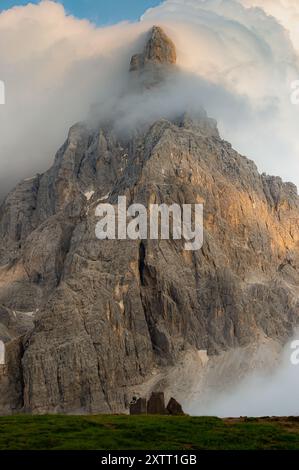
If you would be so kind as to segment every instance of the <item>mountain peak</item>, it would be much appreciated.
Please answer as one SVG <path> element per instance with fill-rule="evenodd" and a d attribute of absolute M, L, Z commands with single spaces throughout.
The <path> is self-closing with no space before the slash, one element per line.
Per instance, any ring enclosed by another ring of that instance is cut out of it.
<path fill-rule="evenodd" d="M 161 27 L 157 26 L 153 26 L 151 30 L 143 51 L 142 53 L 133 55 L 131 59 L 130 68 L 130 72 L 137 72 L 141 73 L 149 70 L 158 69 L 162 66 L 170 66 L 175 65 L 177 56 L 176 53 L 176 48 L 174 44 Z"/>

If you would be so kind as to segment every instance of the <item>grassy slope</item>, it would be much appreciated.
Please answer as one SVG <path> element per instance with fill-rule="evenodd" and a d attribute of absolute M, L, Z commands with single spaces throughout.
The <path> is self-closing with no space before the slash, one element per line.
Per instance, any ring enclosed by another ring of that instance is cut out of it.
<path fill-rule="evenodd" d="M 136 450 L 140 449 L 151 450 L 234 449 L 299 449 L 299 420 L 295 418 L 276 419 L 222 420 L 217 418 L 146 416 L 15 416 L 0 418 L 0 450 L 36 450 L 41 449 L 64 450 Z"/>

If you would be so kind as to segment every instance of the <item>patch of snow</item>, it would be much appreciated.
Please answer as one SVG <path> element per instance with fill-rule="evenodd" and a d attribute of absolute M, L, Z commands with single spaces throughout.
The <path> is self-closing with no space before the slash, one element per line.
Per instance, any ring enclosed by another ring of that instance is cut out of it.
<path fill-rule="evenodd" d="M 34 316 L 36 312 L 22 312 L 23 314 L 28 316 L 33 317 Z"/>
<path fill-rule="evenodd" d="M 86 196 L 87 201 L 89 201 L 92 197 L 94 195 L 95 191 L 91 190 L 93 191 L 88 191 L 84 193 L 85 198 Z"/>
<path fill-rule="evenodd" d="M 16 311 L 18 312 L 13 311 L 15 317 L 17 318 L 17 314 L 20 315 L 25 315 L 31 317 L 35 316 L 35 315 L 38 310 L 38 309 L 34 311 L 25 312 L 21 311 Z"/>

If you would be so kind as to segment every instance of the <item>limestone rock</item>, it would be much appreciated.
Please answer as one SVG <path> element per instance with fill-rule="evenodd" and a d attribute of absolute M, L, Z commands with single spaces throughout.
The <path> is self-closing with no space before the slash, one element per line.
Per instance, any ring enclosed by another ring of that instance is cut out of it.
<path fill-rule="evenodd" d="M 133 136 L 119 138 L 109 127 L 92 130 L 83 124 L 73 125 L 65 143 L 57 153 L 53 166 L 43 174 L 22 182 L 7 196 L 0 208 L 0 337 L 11 351 L 6 379 L 0 383 L 0 410 L 39 413 L 55 412 L 70 413 L 123 413 L 128 407 L 132 389 L 146 383 L 155 372 L 176 365 L 184 350 L 205 351 L 211 356 L 254 343 L 261 336 L 285 343 L 299 322 L 299 198 L 295 187 L 276 178 L 259 174 L 255 164 L 239 154 L 219 136 L 215 122 L 200 110 L 192 115 L 186 113 L 170 120 L 160 119 Z M 200 251 L 185 252 L 183 240 L 98 240 L 95 235 L 97 205 L 101 200 L 116 205 L 118 196 L 127 196 L 127 203 L 204 204 L 204 245 Z M 158 29 L 153 31 L 140 63 L 173 67 L 174 57 L 171 46 Z"/>
<path fill-rule="evenodd" d="M 143 53 L 134 55 L 131 60 L 130 70 L 134 71 L 142 69 L 149 63 L 169 65 L 172 65 L 176 63 L 176 49 L 174 44 L 171 40 L 160 27 L 154 26 L 151 31 L 149 38 L 144 49 Z"/>

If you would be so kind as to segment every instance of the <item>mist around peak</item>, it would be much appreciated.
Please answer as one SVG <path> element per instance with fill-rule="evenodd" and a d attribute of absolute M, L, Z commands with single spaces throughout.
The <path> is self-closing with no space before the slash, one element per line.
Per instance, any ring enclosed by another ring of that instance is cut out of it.
<path fill-rule="evenodd" d="M 209 116 L 217 120 L 221 136 L 232 143 L 237 150 L 255 160 L 260 170 L 299 183 L 297 127 L 299 109 L 290 102 L 291 82 L 299 77 L 297 38 L 292 17 L 298 10 L 296 4 L 290 1 L 284 10 L 275 7 L 272 1 L 265 2 L 265 11 L 261 2 L 251 0 L 216 2 L 211 0 L 195 1 L 168 0 L 145 13 L 139 22 L 119 24 L 102 28 L 66 14 L 62 6 L 53 1 L 45 0 L 39 4 L 11 9 L 0 14 L 0 40 L 8 46 L 0 51 L 1 77 L 6 86 L 6 105 L 0 107 L 1 138 L 0 143 L 0 198 L 20 180 L 46 170 L 52 163 L 56 152 L 65 139 L 69 128 L 77 121 L 82 121 L 96 115 L 100 122 L 109 121 L 122 132 L 130 131 L 140 124 L 147 125 L 162 117 L 171 119 L 191 109 L 204 106 Z M 146 89 L 141 92 L 134 85 L 129 71 L 131 57 L 143 50 L 148 33 L 154 25 L 160 26 L 176 47 L 177 72 L 154 90 Z"/>

